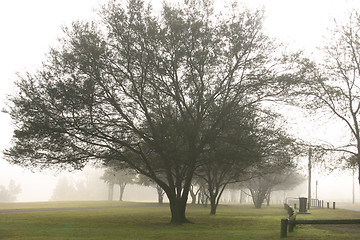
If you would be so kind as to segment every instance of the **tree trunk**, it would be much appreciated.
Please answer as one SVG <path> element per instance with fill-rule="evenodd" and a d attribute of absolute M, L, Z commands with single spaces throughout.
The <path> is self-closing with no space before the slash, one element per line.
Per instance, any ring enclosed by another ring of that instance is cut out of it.
<path fill-rule="evenodd" d="M 243 202 L 243 192 L 241 188 L 240 189 L 240 196 L 239 199 L 240 197 L 239 202 L 241 205 Z"/>
<path fill-rule="evenodd" d="M 119 201 L 123 201 L 123 196 L 124 190 L 126 186 L 126 184 L 119 184 L 120 188 L 120 192 Z"/>
<path fill-rule="evenodd" d="M 170 207 L 171 215 L 171 224 L 180 225 L 186 223 L 192 223 L 186 218 L 185 214 L 186 210 L 186 206 L 189 194 L 191 183 L 194 171 L 195 171 L 195 167 L 188 166 L 190 169 L 185 178 L 185 179 L 181 176 L 174 179 L 172 175 L 168 175 L 168 184 L 158 180 L 157 184 L 163 189 L 166 194 L 168 198 Z M 184 181 L 181 180 L 184 179 Z M 196 161 L 191 161 L 194 162 Z"/>
<path fill-rule="evenodd" d="M 198 195 L 194 192 L 193 187 L 194 186 L 191 186 L 190 191 L 190 195 L 192 199 L 191 204 L 196 204 L 196 195 Z"/>
<path fill-rule="evenodd" d="M 192 199 L 191 204 L 196 204 L 196 194 L 192 195 L 191 194 Z"/>
<path fill-rule="evenodd" d="M 271 192 L 269 191 L 267 195 L 266 193 L 266 197 L 264 198 L 266 198 L 267 206 L 270 206 Z"/>
<path fill-rule="evenodd" d="M 216 200 L 216 196 L 210 196 L 211 209 L 210 213 L 211 215 L 215 215 L 216 214 L 217 206 L 218 206 Z"/>
<path fill-rule="evenodd" d="M 357 163 L 358 171 L 358 180 L 360 186 L 360 160 L 358 156 L 358 165 Z"/>
<path fill-rule="evenodd" d="M 357 156 L 357 165 L 354 166 L 357 166 L 358 170 L 358 182 L 360 186 L 360 152 Z M 355 203 L 355 198 L 354 201 Z M 354 171 L 355 173 L 355 170 Z"/>
<path fill-rule="evenodd" d="M 172 224 L 176 224 L 178 225 L 186 223 L 190 223 L 190 222 L 185 216 L 186 208 L 186 204 L 187 200 L 185 198 L 185 200 L 181 198 L 175 198 L 169 197 L 171 214 L 171 222 Z"/>
<path fill-rule="evenodd" d="M 186 223 L 191 223 L 186 217 L 185 215 L 188 197 L 190 189 L 192 177 L 192 174 L 189 174 L 186 178 L 184 183 L 181 187 L 181 184 L 176 184 L 176 188 L 168 188 L 164 189 L 165 193 L 166 193 L 170 203 L 171 217 L 171 223 L 174 224 L 180 225 Z M 171 191 L 166 191 L 169 190 Z"/>
<path fill-rule="evenodd" d="M 254 205 L 256 209 L 260 209 L 261 208 L 265 198 L 265 194 L 263 192 L 253 191 L 251 188 L 250 191 L 253 201 Z"/>
<path fill-rule="evenodd" d="M 219 204 L 220 199 L 227 185 L 228 184 L 224 184 L 220 190 L 220 186 L 217 186 L 214 192 L 210 192 L 210 188 L 209 190 L 211 206 L 211 210 L 210 214 L 215 216 L 217 208 Z"/>
<path fill-rule="evenodd" d="M 357 161 L 359 161 L 358 166 L 358 180 L 360 186 L 360 160 Z"/>
<path fill-rule="evenodd" d="M 163 189 L 158 185 L 156 187 L 158 195 L 158 203 L 161 204 L 163 203 L 163 199 L 164 193 Z"/>
<path fill-rule="evenodd" d="M 205 207 L 207 207 L 208 196 L 206 195 L 204 187 L 201 187 L 199 192 L 198 201 L 199 205 L 200 203 Z"/>
<path fill-rule="evenodd" d="M 111 201 L 113 200 L 113 196 L 114 184 L 109 184 L 108 195 L 108 200 Z"/>
<path fill-rule="evenodd" d="M 263 199 L 262 202 L 259 198 L 255 200 L 257 201 L 254 202 L 254 205 L 256 209 L 260 209 L 262 207 Z"/>
<path fill-rule="evenodd" d="M 163 194 L 158 193 L 158 202 L 159 204 L 163 204 Z"/>

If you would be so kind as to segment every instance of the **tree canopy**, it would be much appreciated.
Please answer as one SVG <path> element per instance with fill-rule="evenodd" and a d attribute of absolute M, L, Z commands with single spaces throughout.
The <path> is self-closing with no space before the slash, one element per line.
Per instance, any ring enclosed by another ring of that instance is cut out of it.
<path fill-rule="evenodd" d="M 18 92 L 9 99 L 11 103 L 8 110 L 15 124 L 13 146 L 5 152 L 9 162 L 32 168 L 64 167 L 81 168 L 90 161 L 97 160 L 105 163 L 109 161 L 125 162 L 127 166 L 150 178 L 164 190 L 169 200 L 173 223 L 187 223 L 185 215 L 186 204 L 192 179 L 195 171 L 205 161 L 201 156 L 212 145 L 223 141 L 223 125 L 241 112 L 234 109 L 248 109 L 266 100 L 272 100 L 286 92 L 285 86 L 278 76 L 288 67 L 279 59 L 278 46 L 262 32 L 263 11 L 242 10 L 235 7 L 220 15 L 214 14 L 212 1 L 185 1 L 183 5 L 174 6 L 165 2 L 161 13 L 157 15 L 140 0 L 129 0 L 125 6 L 112 1 L 100 10 L 101 22 L 74 22 L 72 26 L 64 29 L 66 36 L 60 40 L 59 46 L 51 50 L 41 69 L 34 73 L 22 74 L 17 82 Z"/>
<path fill-rule="evenodd" d="M 131 169 L 126 169 L 118 170 L 115 168 L 109 167 L 105 169 L 104 174 L 100 177 L 103 181 L 111 186 L 115 185 L 115 184 L 119 185 L 120 190 L 119 201 L 123 201 L 123 195 L 126 185 L 131 184 L 136 184 L 137 182 L 137 176 L 135 171 Z"/>
<path fill-rule="evenodd" d="M 355 162 L 359 170 L 359 184 L 360 182 L 360 130 L 359 125 L 360 103 L 360 90 L 359 86 L 360 74 L 360 51 L 360 38 L 359 34 L 360 30 L 360 14 L 353 10 L 346 22 L 341 24 L 337 23 L 330 31 L 330 35 L 321 48 L 320 47 L 322 59 L 314 61 L 303 61 L 300 65 L 302 66 L 302 70 L 297 78 L 293 78 L 297 86 L 290 91 L 296 104 L 308 109 L 315 110 L 321 109 L 324 114 L 327 118 L 331 116 L 343 124 L 342 126 L 348 133 L 348 137 L 344 143 L 344 139 L 337 139 L 335 143 L 319 146 L 317 148 L 323 151 L 331 152 L 333 156 L 335 152 L 344 154 L 340 159 L 347 159 L 356 158 Z"/>
<path fill-rule="evenodd" d="M 210 145 L 209 149 L 202 154 L 205 164 L 199 166 L 194 174 L 204 182 L 206 187 L 211 206 L 211 214 L 215 214 L 220 199 L 224 190 L 229 184 L 241 182 L 275 172 L 279 172 L 278 169 L 282 169 L 294 166 L 293 159 L 297 152 L 294 139 L 290 138 L 282 129 L 276 128 L 274 122 L 279 120 L 277 114 L 267 113 L 254 108 L 248 109 L 240 109 L 241 113 L 237 112 L 235 107 L 231 113 L 237 115 L 230 118 L 224 125 L 217 141 Z"/>

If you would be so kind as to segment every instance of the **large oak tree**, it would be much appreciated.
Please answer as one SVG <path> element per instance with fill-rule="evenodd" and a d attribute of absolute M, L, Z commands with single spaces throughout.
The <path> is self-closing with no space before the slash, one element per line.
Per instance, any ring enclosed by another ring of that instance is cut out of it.
<path fill-rule="evenodd" d="M 101 22 L 74 22 L 72 26 L 64 29 L 66 36 L 60 40 L 59 45 L 51 50 L 41 69 L 34 73 L 23 74 L 17 82 L 18 90 L 10 99 L 9 112 L 15 124 L 13 146 L 5 152 L 8 161 L 28 167 L 48 168 L 54 166 L 80 168 L 92 160 L 126 162 L 127 166 L 150 178 L 164 190 L 170 202 L 171 223 L 186 223 L 185 211 L 191 182 L 204 150 L 219 139 L 220 131 L 219 125 L 230 116 L 234 107 L 246 107 L 277 96 L 285 90 L 276 77 L 283 67 L 276 57 L 277 45 L 262 32 L 262 11 L 240 10 L 234 6 L 222 15 L 215 15 L 211 1 L 185 1 L 183 5 L 175 6 L 164 3 L 161 13 L 157 15 L 140 0 L 129 0 L 127 4 L 110 3 L 100 11 Z"/>

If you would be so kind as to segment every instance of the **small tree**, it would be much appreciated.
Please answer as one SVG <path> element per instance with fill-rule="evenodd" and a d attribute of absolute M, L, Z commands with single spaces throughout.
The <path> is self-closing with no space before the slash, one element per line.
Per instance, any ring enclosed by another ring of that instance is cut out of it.
<path fill-rule="evenodd" d="M 208 207 L 207 206 L 209 199 L 209 193 L 207 189 L 207 184 L 204 182 L 203 182 L 199 184 L 198 200 L 198 204 L 202 204 L 204 207 Z"/>
<path fill-rule="evenodd" d="M 277 191 L 284 191 L 291 190 L 296 187 L 302 184 L 308 179 L 304 177 L 304 176 L 300 174 L 294 169 L 293 171 L 286 174 L 282 177 L 283 179 L 280 183 L 273 187 L 269 194 L 266 196 L 267 206 L 269 206 L 270 202 L 271 193 Z"/>
<path fill-rule="evenodd" d="M 300 178 L 298 174 L 294 171 L 296 170 L 288 167 L 277 172 L 263 175 L 252 179 L 247 181 L 245 184 L 249 190 L 254 204 L 255 208 L 260 208 L 265 200 L 267 201 L 267 205 L 269 206 L 271 193 L 276 190 L 282 190 L 289 189 L 302 182 L 305 178 Z"/>
<path fill-rule="evenodd" d="M 260 157 L 259 145 L 254 134 L 252 134 L 254 131 L 253 121 L 254 109 L 238 109 L 234 108 L 232 114 L 235 115 L 220 124 L 220 129 L 219 140 L 212 143 L 207 151 L 202 154 L 205 163 L 199 167 L 195 174 L 199 178 L 205 183 L 211 206 L 210 214 L 216 214 L 216 210 L 223 192 L 228 184 L 240 181 L 246 176 L 246 170 L 252 166 L 256 165 L 259 161 Z"/>
<path fill-rule="evenodd" d="M 53 201 L 88 200 L 105 200 L 104 196 L 106 192 L 106 187 L 103 181 L 100 180 L 100 178 L 103 173 L 103 171 L 99 169 L 89 169 L 89 168 L 77 173 L 74 173 L 74 175 L 63 175 L 59 178 L 51 196 L 50 200 Z"/>
<path fill-rule="evenodd" d="M 152 180 L 144 175 L 140 174 L 138 175 L 138 179 L 136 183 L 137 184 L 143 185 L 146 186 L 150 186 L 156 188 L 158 197 L 158 202 L 159 204 L 163 204 L 164 196 L 165 193 L 161 187 Z"/>
<path fill-rule="evenodd" d="M 65 176 L 64 176 L 59 179 L 58 180 L 56 185 L 51 196 L 50 201 L 60 201 L 79 200 L 79 194 L 77 194 L 77 190 L 75 186 L 75 183 L 71 181 Z"/>
<path fill-rule="evenodd" d="M 0 186 L 0 202 L 12 202 L 16 201 L 17 195 L 21 192 L 21 188 L 20 185 L 17 185 L 14 180 L 10 180 L 10 181 L 7 188 L 5 186 L 1 185 Z"/>
<path fill-rule="evenodd" d="M 134 184 L 137 180 L 136 179 L 136 174 L 133 170 L 125 169 L 119 170 L 109 167 L 111 168 L 106 168 L 102 177 L 101 178 L 102 180 L 111 186 L 112 185 L 119 185 L 120 194 L 119 195 L 119 201 L 123 201 L 123 196 L 126 185 L 130 184 Z"/>
<path fill-rule="evenodd" d="M 158 194 L 158 202 L 159 204 L 163 204 L 164 195 L 165 193 L 162 188 L 158 185 L 156 185 L 156 189 Z"/>
<path fill-rule="evenodd" d="M 196 183 L 193 182 L 191 185 L 190 190 L 190 194 L 192 201 L 191 199 L 191 204 L 196 204 L 197 197 L 200 191 L 200 186 L 197 182 L 199 181 L 196 181 Z M 197 186 L 197 190 L 196 188 Z"/>
<path fill-rule="evenodd" d="M 277 114 L 268 112 L 264 110 L 256 109 L 253 105 L 251 109 L 238 109 L 234 108 L 233 115 L 230 119 L 222 124 L 220 141 L 213 144 L 203 156 L 206 160 L 204 165 L 200 166 L 196 173 L 207 185 L 207 191 L 211 205 L 211 214 L 215 214 L 222 194 L 226 187 L 230 184 L 242 182 L 252 178 L 255 176 L 266 174 L 279 168 L 285 168 L 293 165 L 292 158 L 296 155 L 294 140 L 287 135 L 283 130 L 276 126 L 275 122 L 280 122 L 281 117 Z"/>

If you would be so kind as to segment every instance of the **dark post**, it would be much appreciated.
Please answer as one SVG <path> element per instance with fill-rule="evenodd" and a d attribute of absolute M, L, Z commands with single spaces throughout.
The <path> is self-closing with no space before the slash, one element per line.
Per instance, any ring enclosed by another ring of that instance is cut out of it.
<path fill-rule="evenodd" d="M 289 226 L 289 232 L 293 232 L 294 224 L 294 220 L 289 220 L 288 224 Z"/>
<path fill-rule="evenodd" d="M 327 202 L 327 208 L 329 208 L 329 202 Z"/>
<path fill-rule="evenodd" d="M 299 213 L 305 213 L 307 212 L 306 208 L 307 202 L 307 198 L 299 198 L 300 204 L 299 209 Z"/>
<path fill-rule="evenodd" d="M 335 202 L 333 202 L 333 209 L 335 209 Z"/>
<path fill-rule="evenodd" d="M 313 149 L 309 148 L 308 157 L 308 208 L 310 211 L 311 201 L 311 172 L 312 164 L 311 162 L 312 150 Z"/>
<path fill-rule="evenodd" d="M 296 202 L 294 205 L 294 209 L 296 209 Z"/>
<path fill-rule="evenodd" d="M 322 208 L 324 208 L 324 201 L 322 199 Z"/>
<path fill-rule="evenodd" d="M 281 219 L 281 232 L 280 237 L 283 238 L 287 237 L 287 229 L 288 219 Z"/>

